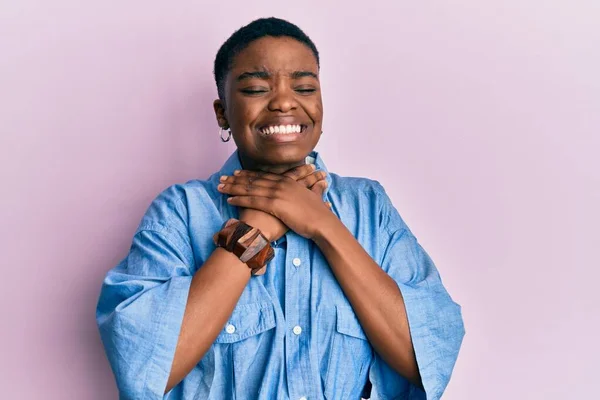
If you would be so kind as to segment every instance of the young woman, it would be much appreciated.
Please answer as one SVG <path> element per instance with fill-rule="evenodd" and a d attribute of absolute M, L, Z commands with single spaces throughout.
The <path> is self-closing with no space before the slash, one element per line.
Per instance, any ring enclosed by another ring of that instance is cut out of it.
<path fill-rule="evenodd" d="M 438 399 L 448 383 L 464 333 L 460 309 L 444 288 L 434 264 L 409 230 L 379 183 L 371 179 L 342 177 L 328 172 L 320 155 L 314 149 L 322 133 L 323 111 L 319 78 L 319 55 L 313 42 L 296 26 L 284 20 L 269 18 L 256 20 L 233 34 L 218 51 L 214 69 L 219 98 L 213 103 L 223 142 L 233 137 L 237 149 L 219 171 L 206 180 L 195 180 L 168 188 L 155 199 L 140 223 L 127 257 L 106 275 L 97 310 L 97 321 L 122 399 L 360 399 Z M 344 141 L 344 133 L 332 131 Z"/>

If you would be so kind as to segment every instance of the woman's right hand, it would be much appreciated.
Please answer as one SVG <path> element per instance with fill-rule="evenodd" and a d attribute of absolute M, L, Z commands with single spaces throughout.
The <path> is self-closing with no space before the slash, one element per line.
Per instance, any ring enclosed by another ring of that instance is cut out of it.
<path fill-rule="evenodd" d="M 289 228 L 274 216 L 262 211 L 253 209 L 241 208 L 239 214 L 239 219 L 249 225 L 259 229 L 271 242 L 279 239 L 287 232 Z M 315 166 L 312 164 L 306 164 L 294 168 L 282 174 L 304 184 L 307 189 L 315 191 L 316 189 L 322 195 L 327 186 L 326 175 L 325 171 L 315 171 Z"/>

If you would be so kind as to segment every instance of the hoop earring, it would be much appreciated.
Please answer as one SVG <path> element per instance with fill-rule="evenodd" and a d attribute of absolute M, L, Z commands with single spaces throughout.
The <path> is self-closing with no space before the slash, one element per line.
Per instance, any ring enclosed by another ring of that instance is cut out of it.
<path fill-rule="evenodd" d="M 220 128 L 219 133 L 220 138 L 222 142 L 228 142 L 231 138 L 231 131 L 227 129 L 228 135 L 226 139 L 223 137 L 223 131 L 225 131 L 225 129 L 224 128 Z"/>

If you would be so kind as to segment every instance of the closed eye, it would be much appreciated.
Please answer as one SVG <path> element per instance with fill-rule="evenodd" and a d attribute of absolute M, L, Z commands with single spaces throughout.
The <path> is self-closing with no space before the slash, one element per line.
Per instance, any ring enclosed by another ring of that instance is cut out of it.
<path fill-rule="evenodd" d="M 315 92 L 317 90 L 313 88 L 298 88 L 294 90 L 301 94 L 310 94 Z"/>
<path fill-rule="evenodd" d="M 268 92 L 268 90 L 264 89 L 257 89 L 250 88 L 246 89 L 241 89 L 240 92 L 241 92 L 248 95 L 256 95 Z"/>

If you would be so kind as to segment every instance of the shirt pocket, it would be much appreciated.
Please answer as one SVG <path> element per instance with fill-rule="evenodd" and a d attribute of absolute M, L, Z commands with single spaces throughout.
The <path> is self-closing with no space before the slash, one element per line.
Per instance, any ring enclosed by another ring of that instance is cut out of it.
<path fill-rule="evenodd" d="M 272 302 L 258 302 L 247 304 L 237 305 L 221 332 L 216 339 L 214 343 L 222 344 L 226 344 L 238 342 L 271 329 L 275 327 L 275 316 Z"/>
<path fill-rule="evenodd" d="M 217 337 L 213 345 L 216 354 L 215 361 L 215 373 L 222 374 L 219 380 L 224 386 L 226 392 L 225 396 L 229 398 L 246 399 L 257 398 L 264 378 L 262 374 L 265 370 L 264 366 L 268 365 L 275 339 L 275 329 L 276 324 L 274 308 L 272 302 L 259 302 L 237 305 L 221 332 Z"/>
<path fill-rule="evenodd" d="M 373 350 L 352 308 L 347 306 L 336 305 L 336 328 L 333 336 L 325 383 L 325 399 L 358 399 L 367 381 L 368 372 L 373 356 Z"/>

